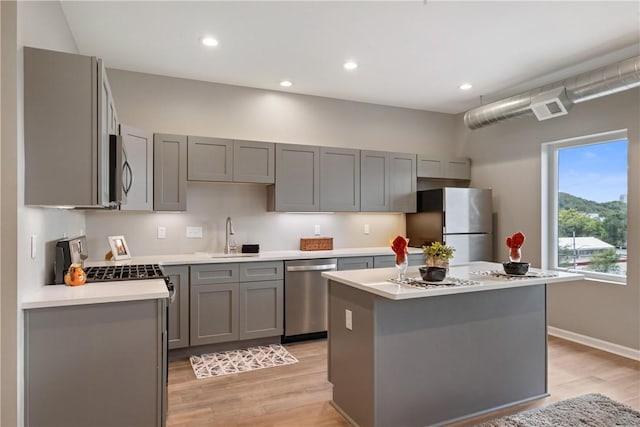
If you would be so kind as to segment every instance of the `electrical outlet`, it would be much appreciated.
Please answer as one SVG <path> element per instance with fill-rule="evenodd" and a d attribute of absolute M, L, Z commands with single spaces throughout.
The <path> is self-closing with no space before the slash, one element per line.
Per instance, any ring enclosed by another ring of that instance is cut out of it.
<path fill-rule="evenodd" d="M 345 326 L 348 330 L 352 330 L 352 311 L 347 309 L 345 311 Z"/>
<path fill-rule="evenodd" d="M 314 227 L 314 233 L 317 237 L 318 236 L 321 234 L 320 229 L 320 225 L 318 224 L 317 223 Z"/>
<path fill-rule="evenodd" d="M 368 235 L 369 233 L 370 235 L 370 225 L 368 224 L 364 224 L 364 228 L 363 230 L 364 234 Z"/>
<path fill-rule="evenodd" d="M 192 227 L 194 226 L 187 226 L 186 229 L 186 237 L 189 238 L 202 238 L 203 236 L 203 228 L 198 226 Z"/>
<path fill-rule="evenodd" d="M 166 237 L 166 227 L 162 226 L 158 226 L 157 229 L 157 238 L 160 239 L 165 239 Z"/>

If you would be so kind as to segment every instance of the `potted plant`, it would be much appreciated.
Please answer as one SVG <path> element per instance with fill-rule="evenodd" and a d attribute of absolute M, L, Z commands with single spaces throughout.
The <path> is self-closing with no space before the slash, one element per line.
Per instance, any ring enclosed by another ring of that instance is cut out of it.
<path fill-rule="evenodd" d="M 427 246 L 423 246 L 423 251 L 425 256 L 426 262 L 426 267 L 441 267 L 448 268 L 449 264 L 449 260 L 454 256 L 455 248 L 445 245 L 438 241 L 436 241 Z"/>
<path fill-rule="evenodd" d="M 438 241 L 436 241 L 427 246 L 423 246 L 423 250 L 426 260 L 426 267 L 420 267 L 419 270 L 424 281 L 431 282 L 439 282 L 444 280 L 448 271 L 449 261 L 453 256 L 455 249 L 451 247 L 444 245 Z"/>

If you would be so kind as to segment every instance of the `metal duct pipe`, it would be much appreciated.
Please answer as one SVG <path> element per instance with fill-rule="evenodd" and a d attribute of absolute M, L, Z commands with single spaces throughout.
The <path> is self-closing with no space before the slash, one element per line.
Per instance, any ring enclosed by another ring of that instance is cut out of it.
<path fill-rule="evenodd" d="M 554 83 L 517 95 L 501 100 L 467 111 L 464 116 L 465 125 L 471 129 L 476 129 L 502 121 L 533 113 L 530 107 L 532 98 L 545 91 L 564 86 L 568 99 L 573 103 L 578 103 L 620 92 L 640 86 L 640 55 L 606 66 Z"/>

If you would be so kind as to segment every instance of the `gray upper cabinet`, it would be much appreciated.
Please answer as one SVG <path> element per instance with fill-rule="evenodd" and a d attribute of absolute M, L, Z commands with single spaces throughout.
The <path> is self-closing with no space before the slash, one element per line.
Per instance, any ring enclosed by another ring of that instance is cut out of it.
<path fill-rule="evenodd" d="M 186 205 L 187 159 L 187 137 L 180 135 L 154 134 L 154 176 L 153 180 L 154 192 L 154 210 L 159 211 L 186 211 Z"/>
<path fill-rule="evenodd" d="M 320 203 L 319 191 L 320 187 L 320 149 L 316 146 L 285 144 L 276 144 L 276 185 L 268 187 L 268 209 L 274 211 L 310 212 L 319 211 Z"/>
<path fill-rule="evenodd" d="M 417 176 L 420 178 L 446 179 L 465 180 L 470 180 L 470 160 L 467 158 L 449 158 L 434 156 L 418 155 L 418 167 Z"/>
<path fill-rule="evenodd" d="M 164 271 L 170 279 L 173 284 L 175 291 L 174 301 L 170 303 L 168 315 L 169 316 L 168 329 L 169 349 L 184 348 L 189 346 L 189 267 L 185 265 L 183 266 L 165 266 Z"/>
<path fill-rule="evenodd" d="M 24 47 L 24 112 L 25 168 L 28 172 L 25 176 L 25 205 L 65 205 L 79 207 L 109 207 L 109 133 L 115 134 L 117 129 L 117 117 L 115 106 L 102 61 L 95 57 Z"/>
<path fill-rule="evenodd" d="M 153 135 L 151 132 L 125 125 L 120 125 L 120 134 L 122 135 L 123 151 L 123 176 L 122 183 L 125 200 L 119 209 L 124 210 L 147 211 L 153 211 Z"/>
<path fill-rule="evenodd" d="M 275 144 L 267 142 L 234 140 L 233 143 L 233 181 L 236 182 L 273 184 L 275 181 Z"/>
<path fill-rule="evenodd" d="M 360 150 L 338 148 L 320 147 L 320 210 L 325 212 L 329 211 L 356 212 L 360 210 Z"/>
<path fill-rule="evenodd" d="M 363 150 L 360 155 L 361 159 L 361 201 L 360 210 L 370 212 L 384 212 L 390 210 L 390 195 L 389 191 L 390 181 L 389 153 L 377 151 L 367 151 Z"/>
<path fill-rule="evenodd" d="M 229 182 L 233 180 L 232 164 L 233 154 L 233 141 L 228 139 L 188 136 L 188 180 L 195 181 L 204 181 Z"/>
<path fill-rule="evenodd" d="M 416 170 L 416 154 L 394 153 L 389 153 L 390 173 L 390 211 L 397 212 L 416 212 L 417 205 L 416 192 L 417 183 Z"/>

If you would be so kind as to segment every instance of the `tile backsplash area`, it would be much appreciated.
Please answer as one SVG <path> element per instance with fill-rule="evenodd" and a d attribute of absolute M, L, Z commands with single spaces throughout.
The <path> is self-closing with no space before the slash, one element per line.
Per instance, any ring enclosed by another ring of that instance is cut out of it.
<path fill-rule="evenodd" d="M 109 249 L 107 235 L 124 235 L 133 256 L 148 255 L 182 254 L 200 251 L 222 252 L 225 244 L 225 221 L 229 215 L 232 219 L 235 231 L 234 239 L 239 249 L 243 243 L 258 243 L 261 251 L 299 249 L 299 237 L 313 237 L 319 227 L 319 235 L 334 237 L 334 248 L 386 246 L 395 235 L 405 233 L 405 218 L 403 214 L 333 213 L 279 213 L 266 211 L 266 186 L 256 184 L 197 183 L 189 182 L 187 192 L 187 212 L 138 212 L 86 211 L 87 240 L 91 259 L 101 259 Z M 198 228 L 202 227 L 202 237 L 187 237 L 188 226 L 197 236 Z M 158 238 L 158 227 L 163 227 L 166 235 L 163 239 Z"/>

